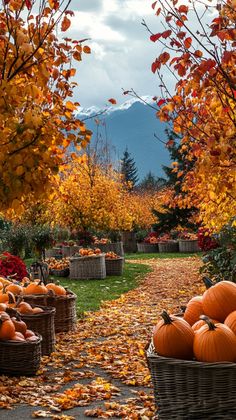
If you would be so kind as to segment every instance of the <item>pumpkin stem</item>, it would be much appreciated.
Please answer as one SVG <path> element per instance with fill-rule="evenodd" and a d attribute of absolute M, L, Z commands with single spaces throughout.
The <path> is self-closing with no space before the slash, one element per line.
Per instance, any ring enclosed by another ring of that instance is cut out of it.
<path fill-rule="evenodd" d="M 207 277 L 203 277 L 203 279 L 202 279 L 206 287 L 206 289 L 208 289 L 213 286 L 213 283 L 211 279 Z"/>
<path fill-rule="evenodd" d="M 15 307 L 18 307 L 21 302 L 23 301 L 23 297 L 21 296 L 20 295 L 17 299 Z"/>
<path fill-rule="evenodd" d="M 209 328 L 209 330 L 214 330 L 216 329 L 216 325 L 214 324 L 210 318 L 205 315 L 201 315 L 200 318 L 201 320 L 205 321 Z"/>
<path fill-rule="evenodd" d="M 11 304 L 15 303 L 15 297 L 13 293 L 11 292 L 7 292 L 8 298 L 8 303 Z"/>
<path fill-rule="evenodd" d="M 161 312 L 161 316 L 163 319 L 165 324 L 171 324 L 173 321 L 170 316 L 167 312 L 166 310 L 163 310 L 162 314 Z"/>

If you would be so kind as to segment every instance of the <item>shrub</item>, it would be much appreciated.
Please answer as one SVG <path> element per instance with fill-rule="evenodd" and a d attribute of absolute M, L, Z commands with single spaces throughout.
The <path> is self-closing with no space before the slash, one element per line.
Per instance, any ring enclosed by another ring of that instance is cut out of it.
<path fill-rule="evenodd" d="M 204 228 L 200 228 L 198 231 L 197 238 L 198 236 L 198 245 L 202 251 L 208 251 L 216 248 L 219 247 L 219 241 L 214 236 L 209 229 Z"/>

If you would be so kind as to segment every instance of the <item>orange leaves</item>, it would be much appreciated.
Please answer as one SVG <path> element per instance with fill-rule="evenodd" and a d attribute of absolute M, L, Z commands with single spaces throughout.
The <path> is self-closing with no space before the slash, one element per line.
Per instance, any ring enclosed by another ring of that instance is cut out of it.
<path fill-rule="evenodd" d="M 66 15 L 65 17 L 64 15 L 64 17 L 61 24 L 61 31 L 63 31 L 64 32 L 68 30 L 71 24 L 70 18 L 69 20 Z"/>
<path fill-rule="evenodd" d="M 192 43 L 192 38 L 191 37 L 187 37 L 184 41 L 184 45 L 186 49 L 187 47 L 187 49 L 191 47 Z"/>
<path fill-rule="evenodd" d="M 113 105 L 117 104 L 117 103 L 116 99 L 112 98 L 111 98 L 107 100 L 109 101 L 107 102 L 109 102 Z"/>

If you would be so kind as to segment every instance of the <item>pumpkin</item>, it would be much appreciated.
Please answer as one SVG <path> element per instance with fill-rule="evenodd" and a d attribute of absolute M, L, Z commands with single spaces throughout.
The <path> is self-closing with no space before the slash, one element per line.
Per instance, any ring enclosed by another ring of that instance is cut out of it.
<path fill-rule="evenodd" d="M 234 333 L 235 335 L 236 333 L 236 311 L 234 311 L 230 313 L 225 320 L 224 324 L 230 328 Z"/>
<path fill-rule="evenodd" d="M 26 340 L 25 339 L 24 335 L 20 332 L 17 332 L 16 330 L 15 334 L 11 340 L 14 341 L 18 341 L 22 342 Z"/>
<path fill-rule="evenodd" d="M 33 309 L 32 307 L 33 314 L 38 314 L 43 312 L 43 309 L 38 307 L 34 307 Z"/>
<path fill-rule="evenodd" d="M 236 362 L 236 337 L 232 330 L 225 325 L 221 323 L 214 324 L 207 316 L 200 317 L 207 323 L 203 326 L 195 333 L 193 347 L 195 357 L 198 361 L 203 362 Z"/>
<path fill-rule="evenodd" d="M 229 281 L 221 281 L 213 286 L 206 290 L 203 295 L 202 302 L 204 314 L 213 319 L 217 319 L 221 322 L 224 322 L 225 318 L 232 312 L 236 310 L 236 284 Z"/>
<path fill-rule="evenodd" d="M 188 323 L 183 319 L 179 317 L 171 315 L 171 317 L 165 310 L 161 315 L 163 319 L 157 323 L 158 324 L 154 327 L 153 336 L 153 342 L 157 353 L 161 356 L 180 359 L 191 359 L 193 355 L 193 345 L 194 333 L 192 329 Z"/>
<path fill-rule="evenodd" d="M 191 326 L 196 322 L 199 320 L 200 315 L 202 315 L 204 314 L 203 310 L 202 301 L 202 296 L 196 296 L 191 299 L 190 300 L 187 305 L 183 316 L 184 320 L 188 322 Z"/>
<path fill-rule="evenodd" d="M 3 340 L 10 340 L 14 337 L 15 333 L 15 327 L 8 314 L 3 312 L 3 313 L 0 314 L 0 339 Z"/>
<path fill-rule="evenodd" d="M 24 288 L 24 292 L 23 293 L 27 295 L 36 294 L 46 294 L 48 293 L 48 289 L 46 287 L 43 283 L 42 280 L 37 280 L 37 282 L 35 282 L 35 281 L 31 283 Z"/>
<path fill-rule="evenodd" d="M 0 280 L 4 287 L 4 284 L 6 286 L 12 283 L 11 282 L 11 281 L 3 277 L 0 277 Z"/>
<path fill-rule="evenodd" d="M 192 325 L 192 328 L 194 332 L 195 332 L 200 329 L 203 325 L 206 325 L 206 323 L 203 319 L 199 319 L 197 322 Z M 219 321 L 217 320 L 210 320 L 215 324 L 219 323 Z"/>
<path fill-rule="evenodd" d="M 56 295 L 66 295 L 66 291 L 64 287 L 59 285 L 60 284 L 48 283 L 46 286 L 48 290 L 52 290 Z"/>
<path fill-rule="evenodd" d="M 23 291 L 23 287 L 17 283 L 13 283 L 9 284 L 6 288 L 6 291 L 12 292 L 15 295 L 21 295 Z"/>
<path fill-rule="evenodd" d="M 32 330 L 27 329 L 24 335 L 26 339 L 27 339 L 36 335 L 34 333 Z"/>
<path fill-rule="evenodd" d="M 8 291 L 9 292 L 5 292 L 5 285 L 1 294 L 0 292 L 0 303 L 10 304 L 12 306 L 14 303 L 15 305 L 15 298 L 13 293 Z"/>

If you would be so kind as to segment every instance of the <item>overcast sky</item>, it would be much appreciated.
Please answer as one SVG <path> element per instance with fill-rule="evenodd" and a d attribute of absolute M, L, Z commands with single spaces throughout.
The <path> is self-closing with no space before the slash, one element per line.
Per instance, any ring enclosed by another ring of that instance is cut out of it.
<path fill-rule="evenodd" d="M 108 99 L 112 97 L 116 98 L 119 105 L 129 98 L 122 95 L 122 87 L 126 90 L 133 88 L 141 95 L 157 95 L 159 82 L 150 70 L 151 64 L 157 55 L 157 45 L 149 41 L 149 34 L 141 23 L 143 18 L 158 33 L 157 25 L 158 21 L 151 6 L 154 0 L 73 0 L 70 7 L 75 13 L 70 30 L 65 34 L 75 39 L 91 38 L 87 44 L 91 47 L 92 55 L 84 55 L 82 63 L 75 64 L 78 69 L 76 79 L 80 83 L 76 93 L 76 97 L 83 107 L 97 106 L 102 107 L 106 104 Z"/>

